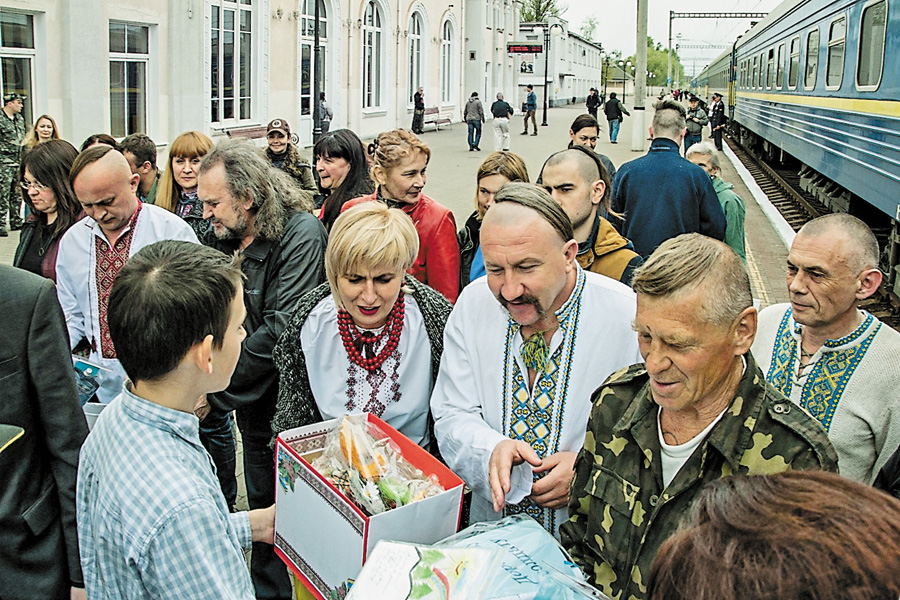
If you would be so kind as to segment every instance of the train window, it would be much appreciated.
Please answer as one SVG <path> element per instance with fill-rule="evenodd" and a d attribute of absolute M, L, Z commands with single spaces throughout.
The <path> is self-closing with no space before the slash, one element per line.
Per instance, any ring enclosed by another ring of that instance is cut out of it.
<path fill-rule="evenodd" d="M 774 49 L 768 49 L 767 56 L 765 78 L 765 85 L 766 89 L 772 89 L 775 76 L 775 53 Z"/>
<path fill-rule="evenodd" d="M 795 37 L 790 44 L 790 64 L 788 74 L 788 85 L 790 89 L 796 89 L 798 81 L 799 71 L 800 39 L 799 37 Z"/>
<path fill-rule="evenodd" d="M 818 28 L 808 32 L 806 44 L 806 65 L 804 77 L 804 89 L 814 89 L 816 82 L 817 68 L 818 64 L 819 42 L 819 33 Z"/>
<path fill-rule="evenodd" d="M 778 46 L 776 64 L 775 87 L 778 89 L 782 89 L 784 85 L 783 83 L 784 69 L 784 60 L 785 44 L 783 43 Z"/>
<path fill-rule="evenodd" d="M 753 88 L 757 87 L 758 73 L 758 58 L 753 56 L 752 63 L 752 67 L 751 76 L 750 87 Z"/>
<path fill-rule="evenodd" d="M 839 88 L 841 84 L 845 51 L 846 21 L 845 17 L 840 17 L 832 22 L 829 28 L 828 50 L 826 68 L 826 88 Z"/>
<path fill-rule="evenodd" d="M 886 0 L 881 0 L 870 4 L 864 8 L 861 17 L 857 72 L 857 87 L 872 90 L 876 89 L 880 82 L 882 73 L 885 44 Z"/>
<path fill-rule="evenodd" d="M 759 56 L 759 77 L 757 83 L 757 87 L 761 89 L 764 87 L 765 81 L 765 52 L 761 52 Z"/>

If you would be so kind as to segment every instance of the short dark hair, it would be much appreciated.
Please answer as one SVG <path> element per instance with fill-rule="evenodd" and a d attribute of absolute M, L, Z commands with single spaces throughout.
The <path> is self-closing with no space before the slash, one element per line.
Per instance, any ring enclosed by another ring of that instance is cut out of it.
<path fill-rule="evenodd" d="M 141 133 L 135 133 L 127 136 L 118 144 L 117 149 L 121 152 L 129 151 L 134 156 L 137 162 L 136 166 L 140 166 L 149 161 L 153 167 L 157 168 L 157 146 L 149 136 Z"/>
<path fill-rule="evenodd" d="M 570 219 L 561 207 L 546 190 L 537 185 L 524 182 L 510 182 L 503 185 L 497 193 L 494 200 L 495 205 L 506 202 L 520 205 L 537 213 L 553 227 L 564 243 L 575 239 L 574 231 Z"/>
<path fill-rule="evenodd" d="M 208 247 L 189 242 L 167 240 L 146 246 L 129 259 L 115 280 L 109 299 L 108 326 L 118 359 L 131 381 L 151 381 L 160 379 L 175 369 L 190 349 L 208 335 L 212 335 L 214 347 L 221 348 L 230 318 L 229 308 L 239 290 L 243 276 L 235 258 Z"/>
<path fill-rule="evenodd" d="M 533 90 L 533 86 L 532 84 L 528 84 L 526 87 L 527 89 L 532 90 Z"/>
<path fill-rule="evenodd" d="M 810 600 L 866 600 L 897 599 L 900 592 L 900 501 L 874 488 L 831 473 L 812 471 L 789 471 L 774 475 L 734 476 L 707 483 L 693 504 L 689 522 L 661 546 L 649 574 L 648 593 L 649 600 L 718 600 L 729 597 L 745 600 L 797 599 Z"/>
<path fill-rule="evenodd" d="M 72 165 L 69 175 L 70 182 L 74 188 L 74 183 L 77 177 L 86 167 L 102 158 L 111 151 L 115 150 L 114 146 L 101 145 L 88 148 L 80 152 L 75 159 Z"/>
<path fill-rule="evenodd" d="M 600 128 L 597 119 L 590 114 L 582 114 L 575 118 L 570 127 L 570 129 L 573 133 L 577 133 L 581 130 L 587 128 L 595 128 L 599 131 Z"/>
<path fill-rule="evenodd" d="M 99 134 L 94 134 L 85 139 L 79 150 L 84 151 L 94 144 L 99 143 L 106 145 L 112 148 L 117 148 L 118 145 L 115 139 L 111 135 L 104 133 L 97 133 Z"/>

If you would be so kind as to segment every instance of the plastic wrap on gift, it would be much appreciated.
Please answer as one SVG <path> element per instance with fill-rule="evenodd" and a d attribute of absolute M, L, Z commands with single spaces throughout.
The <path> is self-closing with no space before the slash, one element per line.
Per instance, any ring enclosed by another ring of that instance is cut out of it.
<path fill-rule="evenodd" d="M 482 591 L 478 598 L 486 600 L 535 600 L 541 586 L 554 573 L 561 573 L 577 582 L 585 582 L 582 573 L 556 539 L 534 520 L 524 515 L 515 515 L 491 522 L 477 523 L 438 543 L 437 547 L 498 549 L 503 551 L 502 573 L 490 588 Z M 552 583 L 547 582 L 548 589 L 552 589 Z"/>

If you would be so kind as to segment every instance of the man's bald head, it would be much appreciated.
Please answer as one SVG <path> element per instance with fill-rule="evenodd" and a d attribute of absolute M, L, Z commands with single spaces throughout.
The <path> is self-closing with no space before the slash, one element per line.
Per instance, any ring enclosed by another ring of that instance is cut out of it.
<path fill-rule="evenodd" d="M 842 257 L 849 267 L 858 273 L 867 269 L 872 269 L 878 266 L 880 253 L 877 241 L 870 228 L 862 221 L 856 217 L 845 213 L 835 213 L 822 216 L 810 221 L 803 226 L 797 235 L 814 237 L 827 236 L 843 236 L 846 241 L 845 250 L 846 255 Z"/>
<path fill-rule="evenodd" d="M 498 225 L 506 224 L 510 220 L 521 216 L 524 212 L 516 210 L 507 210 L 516 206 L 528 209 L 550 225 L 553 230 L 559 235 L 560 241 L 564 243 L 574 239 L 574 233 L 570 219 L 557 202 L 542 188 L 533 184 L 521 182 L 511 182 L 504 185 L 497 193 L 494 200 L 494 207 L 504 203 L 508 204 L 491 221 Z M 484 219 L 492 212 L 488 211 Z M 484 224 L 490 223 L 485 219 Z"/>
<path fill-rule="evenodd" d="M 542 172 L 549 167 L 554 167 L 558 165 L 571 162 L 576 165 L 577 171 L 584 183 L 588 185 L 600 179 L 608 180 L 608 174 L 605 179 L 602 172 L 603 167 L 599 160 L 595 160 L 586 152 L 573 147 L 565 150 L 559 151 L 550 156 L 545 163 Z"/>
<path fill-rule="evenodd" d="M 90 166 L 95 164 L 103 169 L 107 177 L 123 177 L 127 180 L 131 179 L 132 172 L 128 162 L 122 153 L 106 145 L 102 145 L 89 148 L 81 152 L 76 158 L 70 170 L 70 181 L 73 185 L 79 174 Z"/>

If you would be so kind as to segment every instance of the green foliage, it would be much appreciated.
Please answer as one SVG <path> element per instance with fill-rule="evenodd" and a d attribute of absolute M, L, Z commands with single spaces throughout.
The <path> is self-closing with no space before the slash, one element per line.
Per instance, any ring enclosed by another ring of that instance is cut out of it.
<path fill-rule="evenodd" d="M 599 22 L 596 16 L 589 16 L 582 24 L 579 31 L 580 35 L 586 39 L 593 41 Z"/>
<path fill-rule="evenodd" d="M 521 22 L 546 22 L 549 16 L 559 17 L 565 12 L 566 8 L 559 3 L 559 0 L 524 0 L 521 11 Z"/>
<path fill-rule="evenodd" d="M 656 44 L 652 38 L 648 35 L 647 42 L 648 47 L 647 54 L 647 69 L 654 77 L 647 77 L 647 86 L 665 86 L 668 70 L 668 48 L 664 46 L 662 42 Z M 673 49 L 672 65 L 673 87 L 675 76 L 681 64 L 680 59 Z M 634 54 L 625 59 L 635 64 L 637 59 Z"/>

